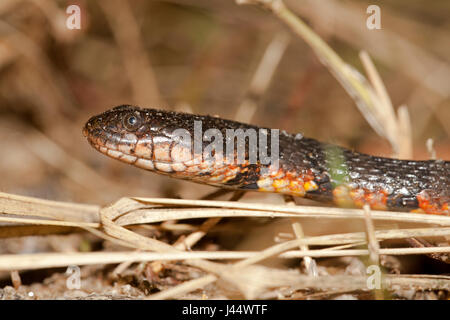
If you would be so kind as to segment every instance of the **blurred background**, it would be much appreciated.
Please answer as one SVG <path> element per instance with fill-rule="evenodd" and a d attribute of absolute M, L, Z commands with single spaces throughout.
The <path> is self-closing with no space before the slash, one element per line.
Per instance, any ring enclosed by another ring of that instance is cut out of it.
<path fill-rule="evenodd" d="M 233 1 L 189 0 L 145 1 L 141 0 L 73 1 L 30 0 L 1 0 L 0 7 L 0 191 L 50 199 L 104 204 L 126 195 L 197 198 L 215 189 L 155 175 L 105 157 L 90 147 L 81 134 L 81 128 L 89 117 L 119 104 L 128 104 L 217 115 L 226 118 L 248 121 L 258 125 L 278 128 L 346 146 L 367 153 L 389 156 L 391 152 L 389 143 L 376 135 L 361 115 L 352 100 L 304 42 L 295 36 L 270 13 L 254 6 L 238 5 Z M 364 72 L 357 53 L 364 48 L 374 60 L 395 106 L 406 104 L 410 112 L 414 142 L 414 158 L 429 159 L 425 143 L 428 138 L 433 138 L 438 158 L 450 159 L 450 31 L 450 2 L 443 0 L 390 0 L 376 1 L 381 9 L 382 30 L 368 30 L 365 26 L 369 1 L 297 0 L 285 3 L 300 16 L 347 62 Z M 282 41 L 279 61 L 267 87 L 257 98 L 257 110 L 251 119 L 242 119 L 245 114 L 239 108 L 245 98 L 251 95 L 251 82 L 260 63 L 271 44 Z M 81 30 L 71 30 L 66 27 L 66 7 L 75 3 L 81 7 Z M 269 195 L 247 194 L 251 198 L 266 199 Z"/>

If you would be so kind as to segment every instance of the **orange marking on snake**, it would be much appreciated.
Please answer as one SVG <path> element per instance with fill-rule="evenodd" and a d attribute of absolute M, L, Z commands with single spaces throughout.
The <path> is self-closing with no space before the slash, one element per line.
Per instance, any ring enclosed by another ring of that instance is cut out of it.
<path fill-rule="evenodd" d="M 426 190 L 421 191 L 416 197 L 419 203 L 419 208 L 424 211 L 424 212 L 429 214 L 448 215 L 450 214 L 448 202 L 444 201 L 440 202 L 440 199 L 433 199 Z"/>
<path fill-rule="evenodd" d="M 372 191 L 362 188 L 351 189 L 345 185 L 340 185 L 333 189 L 334 202 L 340 206 L 345 207 L 357 207 L 361 208 L 366 204 L 370 206 L 372 209 L 379 210 L 387 210 L 387 200 L 388 194 L 385 190 Z"/>

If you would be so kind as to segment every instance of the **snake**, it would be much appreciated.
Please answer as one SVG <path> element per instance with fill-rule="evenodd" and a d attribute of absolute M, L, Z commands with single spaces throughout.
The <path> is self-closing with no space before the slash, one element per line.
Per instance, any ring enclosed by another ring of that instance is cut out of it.
<path fill-rule="evenodd" d="M 208 115 L 200 115 L 126 105 L 120 105 L 90 118 L 83 128 L 83 134 L 94 148 L 105 155 L 140 168 L 171 177 L 231 190 L 270 192 L 311 199 L 335 206 L 361 208 L 367 204 L 371 209 L 445 215 L 449 216 L 450 184 L 450 161 L 438 160 L 417 161 L 375 156 L 354 151 L 347 148 L 305 137 L 301 134 L 291 134 L 283 130 L 265 128 Z"/>

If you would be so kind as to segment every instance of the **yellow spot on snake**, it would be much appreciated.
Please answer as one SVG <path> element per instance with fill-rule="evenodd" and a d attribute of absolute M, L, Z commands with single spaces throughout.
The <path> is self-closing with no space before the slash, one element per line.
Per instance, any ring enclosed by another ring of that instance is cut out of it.
<path fill-rule="evenodd" d="M 303 184 L 298 181 L 294 180 L 295 181 L 291 181 L 289 185 L 289 188 L 292 193 L 297 196 L 303 197 L 305 193 L 305 190 Z"/>
<path fill-rule="evenodd" d="M 275 189 L 278 189 L 283 188 L 289 185 L 289 181 L 286 179 L 276 179 L 278 180 L 274 180 L 273 184 L 272 184 Z"/>
<path fill-rule="evenodd" d="M 318 190 L 318 185 L 313 181 L 308 181 L 304 183 L 304 189 L 307 191 L 313 191 Z"/>

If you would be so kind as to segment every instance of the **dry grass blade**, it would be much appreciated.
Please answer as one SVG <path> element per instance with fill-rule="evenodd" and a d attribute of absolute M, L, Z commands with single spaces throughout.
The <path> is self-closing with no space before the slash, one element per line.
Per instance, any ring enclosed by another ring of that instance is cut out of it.
<path fill-rule="evenodd" d="M 97 2 L 104 12 L 113 32 L 123 57 L 123 62 L 126 74 L 132 87 L 135 103 L 142 105 L 148 104 L 155 105 L 161 105 L 162 102 L 155 75 L 144 48 L 139 28 L 134 17 L 130 6 L 127 2 L 114 0 L 115 1 L 102 1 Z"/>
<path fill-rule="evenodd" d="M 402 105 L 398 107 L 397 111 L 398 117 L 397 115 L 398 135 L 398 140 L 400 145 L 398 157 L 403 159 L 412 158 L 413 152 L 413 133 L 409 113 L 407 106 Z"/>
<path fill-rule="evenodd" d="M 0 255 L 0 271 L 19 270 L 27 270 L 47 268 L 63 267 L 73 265 L 112 264 L 126 262 L 155 261 L 176 260 L 174 261 L 185 260 L 206 259 L 217 260 L 240 259 L 253 255 L 255 252 L 185 252 L 176 252 L 166 253 L 148 252 L 125 251 L 121 252 L 97 252 L 81 253 L 77 252 L 69 253 L 45 253 L 33 254 L 11 255 Z"/>
<path fill-rule="evenodd" d="M 257 109 L 257 104 L 258 100 L 267 89 L 281 59 L 289 43 L 289 36 L 285 33 L 279 33 L 274 38 L 267 48 L 252 79 L 246 96 L 238 108 L 235 118 L 238 121 L 250 123 Z"/>
<path fill-rule="evenodd" d="M 280 270 L 268 269 L 254 264 L 272 257 L 277 257 L 286 259 L 308 257 L 368 256 L 370 252 L 365 249 L 351 249 L 366 242 L 366 236 L 363 232 L 309 237 L 303 237 L 273 245 L 259 252 L 249 251 L 204 251 L 186 252 L 164 242 L 146 237 L 124 228 L 124 225 L 166 221 L 174 219 L 199 218 L 208 217 L 214 219 L 225 216 L 234 217 L 275 217 L 290 218 L 297 216 L 336 217 L 338 212 L 341 214 L 350 211 L 349 217 L 365 218 L 362 210 L 354 210 L 338 209 L 334 215 L 323 215 L 334 208 L 300 207 L 289 205 L 268 205 L 220 201 L 210 201 L 167 199 L 122 198 L 113 205 L 100 209 L 100 224 L 88 222 L 98 217 L 99 207 L 50 201 L 4 194 L 0 194 L 0 208 L 1 212 L 40 217 L 35 219 L 19 217 L 3 217 L 4 221 L 26 224 L 39 224 L 74 226 L 82 228 L 100 237 L 124 246 L 145 251 L 116 252 L 62 253 L 22 255 L 0 255 L 0 270 L 21 270 L 89 264 L 104 264 L 145 261 L 182 260 L 185 264 L 199 268 L 207 272 L 207 276 L 188 282 L 151 298 L 168 298 L 175 297 L 206 286 L 219 278 L 233 284 L 248 298 L 258 297 L 275 287 L 295 284 L 299 285 L 297 280 L 292 282 L 292 273 Z M 395 230 L 375 230 L 372 235 L 376 241 L 415 236 L 450 236 L 450 227 Z M 378 254 L 391 255 L 442 253 L 450 252 L 450 247 L 428 247 L 424 248 L 393 248 L 379 249 Z M 322 277 L 312 277 L 318 281 L 308 280 L 309 285 L 316 288 L 322 288 L 324 284 Z M 448 279 L 428 283 L 428 287 L 448 287 Z M 314 250 L 305 250 L 307 245 L 330 245 L 331 247 Z M 437 220 L 429 219 L 430 223 L 450 224 L 447 216 Z M 230 260 L 237 259 L 241 261 L 229 265 L 210 260 Z M 352 277 L 352 282 L 344 285 L 347 289 L 352 288 L 356 280 Z M 380 218 L 373 211 L 373 218 Z M 41 219 L 50 217 L 57 220 Z M 293 250 L 301 246 L 303 250 Z M 361 289 L 362 283 L 355 287 Z M 415 215 L 420 218 L 425 215 Z M 425 221 L 413 219 L 412 221 Z M 127 220 L 127 216 L 133 217 Z M 266 277 L 272 277 L 270 281 Z"/>
<path fill-rule="evenodd" d="M 19 224 L 45 225 L 50 226 L 62 226 L 71 227 L 88 228 L 86 227 L 93 228 L 98 228 L 101 226 L 97 223 L 92 223 L 69 221 L 58 221 L 42 219 L 32 219 L 12 217 L 0 217 L 0 222 L 5 222 Z"/>
<path fill-rule="evenodd" d="M 296 15 L 284 5 L 283 1 L 279 0 L 236 0 L 240 4 L 254 4 L 261 5 L 272 11 L 272 13 L 289 26 L 293 32 L 304 39 L 311 47 L 324 65 L 328 67 L 330 71 L 354 100 L 358 107 L 366 117 L 366 119 L 377 132 L 380 135 L 385 136 L 382 127 L 383 123 L 376 117 L 374 104 L 373 100 L 376 95 L 373 89 L 369 85 L 366 79 L 354 68 L 345 62 L 316 34 Z"/>
<path fill-rule="evenodd" d="M 29 197 L 15 195 L 4 193 L 0 193 L 0 213 L 19 215 L 30 215 L 40 217 L 57 219 L 62 221 L 85 222 L 95 222 L 100 220 L 98 214 L 100 207 L 95 205 L 78 204 L 74 203 L 52 201 Z"/>
<path fill-rule="evenodd" d="M 118 227 L 127 225 L 159 222 L 178 219 L 231 217 L 269 217 L 290 218 L 294 217 L 359 218 L 364 219 L 364 211 L 357 209 L 280 205 L 219 201 L 170 199 L 158 198 L 122 198 L 114 204 L 101 210 L 103 217 L 107 217 L 109 222 Z M 44 200 L 30 197 L 0 193 L 0 212 L 8 214 L 39 217 L 35 219 L 27 217 L 1 217 L 6 222 L 14 222 L 30 224 L 43 224 L 66 225 L 94 228 L 98 226 L 100 206 Z M 372 219 L 393 220 L 435 224 L 445 226 L 450 226 L 450 217 L 396 212 L 371 211 Z M 444 236 L 450 234 L 450 228 L 440 227 L 442 228 L 425 228 L 394 230 L 375 230 L 376 239 L 400 238 L 423 236 Z M 322 236 L 313 238 L 306 237 L 300 240 L 305 244 L 339 244 L 364 240 L 364 233 L 352 233 L 354 234 Z M 49 218 L 57 220 L 45 220 L 41 218 Z"/>
<path fill-rule="evenodd" d="M 375 228 L 373 222 L 371 218 L 371 214 L 370 207 L 366 205 L 363 207 L 365 214 L 365 218 L 366 232 L 368 240 L 368 248 L 370 253 L 369 256 L 372 262 L 378 265 L 379 263 L 379 253 L 380 247 L 375 235 Z"/>
<path fill-rule="evenodd" d="M 311 257 L 307 256 L 306 255 L 303 259 L 305 267 L 307 274 L 314 276 L 317 276 L 318 271 L 315 262 Z M 292 225 L 295 234 L 298 240 L 300 240 L 304 238 L 304 233 L 300 223 L 297 222 Z M 309 249 L 308 245 L 302 244 L 299 245 L 301 251 L 305 251 L 309 250 Z"/>
<path fill-rule="evenodd" d="M 307 16 L 312 24 L 329 35 L 333 35 L 355 47 L 364 48 L 370 48 L 371 54 L 386 65 L 407 75 L 429 90 L 443 97 L 448 97 L 450 90 L 448 79 L 450 72 L 448 60 L 440 57 L 448 57 L 448 47 L 441 44 L 447 42 L 448 34 L 441 28 L 428 23 L 423 19 L 417 19 L 413 17 L 407 17 L 388 10 L 383 10 L 383 21 L 395 21 L 396 26 L 402 25 L 402 28 L 383 28 L 382 32 L 371 32 L 369 37 L 368 30 L 361 26 L 365 25 L 367 16 L 361 14 L 367 7 L 367 2 L 353 1 L 344 2 L 337 0 L 318 1 L 314 0 L 305 0 L 303 1 L 291 1 L 292 8 L 297 12 Z M 403 34 L 404 30 L 419 37 L 424 37 L 425 32 L 427 38 L 436 35 L 434 46 L 443 49 L 443 53 L 439 55 L 433 54 L 436 50 L 432 49 L 429 42 L 425 47 Z"/>
<path fill-rule="evenodd" d="M 383 83 L 376 69 L 367 52 L 362 51 L 360 55 L 363 64 L 367 71 L 370 82 L 352 66 L 346 63 L 334 52 L 332 48 L 315 33 L 297 16 L 288 8 L 284 4 L 282 0 L 236 0 L 240 4 L 254 4 L 261 5 L 272 11 L 272 13 L 289 26 L 291 30 L 309 44 L 321 61 L 330 71 L 353 99 L 366 120 L 379 135 L 386 138 L 390 143 L 394 151 L 394 154 L 403 158 L 411 157 L 412 153 L 410 131 L 407 130 L 409 126 L 409 118 L 405 117 L 405 113 L 400 114 L 401 119 L 397 119 L 391 100 Z"/>
<path fill-rule="evenodd" d="M 128 262 L 163 261 L 169 260 L 180 261 L 190 261 L 202 259 L 215 260 L 227 260 L 246 259 L 234 264 L 234 268 L 240 269 L 273 256 L 286 259 L 314 257 L 366 256 L 370 251 L 363 249 L 357 249 L 343 250 L 344 246 L 334 247 L 329 249 L 309 250 L 296 250 L 286 251 L 299 245 L 294 242 L 289 242 L 284 245 L 276 245 L 262 252 L 252 251 L 222 251 L 168 252 L 164 253 L 154 252 L 127 251 L 121 252 L 55 253 L 24 254 L 18 255 L 0 255 L 0 271 L 23 270 L 27 270 L 62 267 L 73 265 L 87 265 L 112 264 Z M 450 252 L 450 247 L 428 247 L 424 248 L 400 248 L 380 249 L 379 253 L 389 255 L 407 255 L 437 253 L 446 253 Z"/>
<path fill-rule="evenodd" d="M 276 205 L 252 203 L 217 201 L 192 200 L 176 199 L 152 198 L 133 197 L 127 199 L 130 201 L 134 200 L 138 202 L 152 206 L 159 205 L 206 208 L 217 208 L 240 209 L 246 210 L 245 215 L 259 217 L 306 217 L 329 218 L 364 218 L 364 211 L 360 209 L 350 209 L 326 207 Z M 436 224 L 444 226 L 450 226 L 450 217 L 446 216 L 431 215 L 415 213 L 384 211 L 372 211 L 372 219 L 377 220 L 385 220 L 424 223 Z M 182 218 L 221 216 L 236 217 L 242 216 L 242 210 L 230 211 L 225 215 L 216 209 L 210 211 L 205 214 L 200 209 L 197 213 L 195 210 L 186 210 L 186 213 L 174 212 L 168 211 L 164 212 L 152 211 L 153 216 L 146 215 L 146 221 L 152 220 L 152 222 Z"/>

